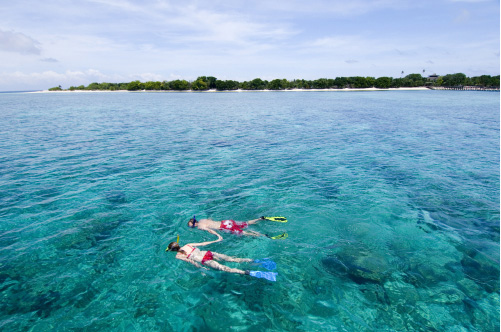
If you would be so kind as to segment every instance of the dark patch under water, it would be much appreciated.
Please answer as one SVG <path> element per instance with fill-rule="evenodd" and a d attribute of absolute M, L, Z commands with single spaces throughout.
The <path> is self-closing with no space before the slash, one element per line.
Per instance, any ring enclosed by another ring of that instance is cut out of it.
<path fill-rule="evenodd" d="M 125 193 L 121 191 L 112 191 L 106 193 L 105 197 L 108 202 L 115 205 L 119 205 L 127 203 L 127 198 Z"/>

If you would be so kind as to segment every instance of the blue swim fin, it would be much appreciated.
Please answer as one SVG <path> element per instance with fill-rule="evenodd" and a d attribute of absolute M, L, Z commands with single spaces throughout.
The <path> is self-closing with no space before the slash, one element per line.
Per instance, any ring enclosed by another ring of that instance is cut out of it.
<path fill-rule="evenodd" d="M 249 271 L 249 275 L 253 277 L 266 279 L 270 281 L 276 281 L 276 276 L 279 274 L 275 272 L 271 272 L 253 271 Z"/>
<path fill-rule="evenodd" d="M 269 270 L 273 270 L 276 269 L 276 263 L 273 261 L 267 258 L 261 260 L 257 259 L 253 262 L 259 264 L 263 267 Z"/>

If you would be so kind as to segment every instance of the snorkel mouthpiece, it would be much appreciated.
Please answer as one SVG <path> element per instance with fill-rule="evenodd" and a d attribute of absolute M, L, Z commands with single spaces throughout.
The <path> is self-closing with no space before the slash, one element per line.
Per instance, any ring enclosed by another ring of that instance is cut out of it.
<path fill-rule="evenodd" d="M 174 242 L 172 242 L 165 250 L 165 252 L 172 251 L 172 249 L 168 247 L 170 247 Z M 176 242 L 179 246 L 179 235 L 178 233 Z"/>
<path fill-rule="evenodd" d="M 165 250 L 165 252 L 172 251 L 178 251 L 174 248 L 178 248 L 180 247 L 179 244 L 179 234 L 177 237 L 177 241 L 175 242 L 171 242 Z"/>

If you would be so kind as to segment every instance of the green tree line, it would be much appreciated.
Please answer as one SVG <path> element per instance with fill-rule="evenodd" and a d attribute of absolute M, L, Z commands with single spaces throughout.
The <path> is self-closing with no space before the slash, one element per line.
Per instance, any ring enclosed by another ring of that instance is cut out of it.
<path fill-rule="evenodd" d="M 314 80 L 295 79 L 290 81 L 286 79 L 276 79 L 269 81 L 256 78 L 250 81 L 239 82 L 232 80 L 219 80 L 212 76 L 201 76 L 191 82 L 184 80 L 139 82 L 138 80 L 126 83 L 92 83 L 87 86 L 72 86 L 67 90 L 106 90 L 111 91 L 120 90 L 137 91 L 141 90 L 178 91 L 204 91 L 213 89 L 221 91 L 236 90 L 276 90 L 299 89 L 333 89 L 356 88 L 378 88 L 385 89 L 390 88 L 436 86 L 450 87 L 459 86 L 474 86 L 500 89 L 500 76 L 485 75 L 474 77 L 468 77 L 462 73 L 456 73 L 432 78 L 424 77 L 420 74 L 410 74 L 402 78 L 382 77 L 377 78 L 357 76 L 351 77 L 338 77 L 334 79 L 322 78 Z M 48 90 L 62 90 L 61 85 Z"/>

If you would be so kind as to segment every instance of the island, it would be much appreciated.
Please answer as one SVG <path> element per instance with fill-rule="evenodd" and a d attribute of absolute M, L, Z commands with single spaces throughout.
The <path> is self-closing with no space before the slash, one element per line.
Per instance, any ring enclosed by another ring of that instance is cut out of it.
<path fill-rule="evenodd" d="M 335 79 L 321 78 L 314 80 L 296 79 L 292 80 L 282 79 L 274 79 L 269 81 L 258 78 L 248 81 L 240 82 L 233 80 L 220 80 L 212 76 L 199 76 L 194 82 L 180 79 L 169 81 L 153 81 L 141 82 L 137 80 L 131 82 L 121 83 L 94 82 L 86 86 L 71 86 L 67 89 L 63 89 L 60 85 L 47 90 L 52 91 L 144 91 L 224 91 L 247 90 L 251 91 L 262 90 L 290 90 L 367 89 L 421 88 L 440 89 L 467 90 L 490 90 L 499 91 L 500 85 L 500 75 L 495 76 L 485 75 L 473 77 L 467 77 L 464 73 L 449 74 L 441 76 L 435 74 L 425 77 L 419 74 L 410 74 L 400 78 L 386 77 L 364 77 L 360 76 L 346 77 L 336 77 Z"/>

